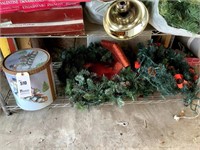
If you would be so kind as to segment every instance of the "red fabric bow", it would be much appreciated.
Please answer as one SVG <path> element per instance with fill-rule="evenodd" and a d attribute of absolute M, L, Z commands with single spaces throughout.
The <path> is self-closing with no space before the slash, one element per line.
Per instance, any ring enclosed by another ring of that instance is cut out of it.
<path fill-rule="evenodd" d="M 119 73 L 123 67 L 126 67 L 130 65 L 129 61 L 128 60 L 120 47 L 117 43 L 109 41 L 103 40 L 102 39 L 101 44 L 102 46 L 112 52 L 113 55 L 116 61 L 111 64 L 99 63 L 91 63 L 85 64 L 85 68 L 86 68 L 92 72 L 96 73 L 99 77 L 105 76 L 109 79 L 111 79 L 114 75 Z"/>

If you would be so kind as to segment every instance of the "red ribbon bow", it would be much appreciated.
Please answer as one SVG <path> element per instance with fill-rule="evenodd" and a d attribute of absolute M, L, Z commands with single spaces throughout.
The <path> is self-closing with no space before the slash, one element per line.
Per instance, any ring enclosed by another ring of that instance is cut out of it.
<path fill-rule="evenodd" d="M 102 77 L 104 75 L 109 79 L 111 79 L 114 75 L 119 73 L 123 67 L 126 67 L 130 65 L 130 64 L 124 53 L 118 44 L 114 42 L 103 40 L 102 39 L 101 44 L 102 46 L 110 51 L 111 51 L 114 56 L 115 60 L 115 62 L 111 64 L 101 63 L 89 63 L 85 65 L 86 68 L 90 70 L 90 71 L 95 73 L 100 77 Z"/>

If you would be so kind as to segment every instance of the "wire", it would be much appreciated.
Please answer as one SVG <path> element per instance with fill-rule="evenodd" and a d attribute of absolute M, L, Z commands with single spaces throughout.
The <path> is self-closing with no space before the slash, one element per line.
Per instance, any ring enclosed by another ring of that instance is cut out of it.
<path fill-rule="evenodd" d="M 177 121 L 179 121 L 181 119 L 194 119 L 199 117 L 200 113 L 199 109 L 200 111 L 200 100 L 198 100 L 195 110 L 195 112 L 198 114 L 195 116 L 184 116 L 174 115 L 174 119 Z"/>

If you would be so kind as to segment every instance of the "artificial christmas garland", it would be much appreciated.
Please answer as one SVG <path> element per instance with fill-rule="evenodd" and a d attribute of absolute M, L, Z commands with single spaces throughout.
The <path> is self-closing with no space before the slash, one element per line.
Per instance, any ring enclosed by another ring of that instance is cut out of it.
<path fill-rule="evenodd" d="M 57 74 L 59 78 L 66 86 L 65 90 L 67 95 L 69 96 L 70 101 L 80 108 L 87 106 L 98 105 L 107 102 L 112 102 L 117 103 L 119 106 L 123 106 L 124 100 L 129 99 L 136 100 L 137 97 L 142 96 L 148 96 L 158 91 L 164 96 L 169 95 L 175 95 L 181 93 L 184 98 L 184 103 L 187 105 L 191 105 L 194 99 L 198 99 L 197 95 L 198 91 L 197 82 L 198 76 L 194 69 L 186 62 L 184 57 L 182 54 L 178 53 L 172 49 L 166 49 L 161 45 L 150 42 L 146 48 L 143 44 L 138 45 L 139 49 L 137 56 L 130 50 L 124 50 L 125 56 L 123 52 L 115 42 L 105 41 L 104 42 L 92 44 L 88 47 L 83 46 L 76 49 L 72 49 L 65 51 L 63 55 L 64 57 L 63 63 Z"/>
<path fill-rule="evenodd" d="M 177 28 L 181 28 L 195 33 L 200 34 L 200 1 L 198 0 L 174 0 L 176 1 L 168 0 L 160 0 L 159 3 L 159 10 L 160 14 L 164 17 L 169 25 L 174 27 Z"/>

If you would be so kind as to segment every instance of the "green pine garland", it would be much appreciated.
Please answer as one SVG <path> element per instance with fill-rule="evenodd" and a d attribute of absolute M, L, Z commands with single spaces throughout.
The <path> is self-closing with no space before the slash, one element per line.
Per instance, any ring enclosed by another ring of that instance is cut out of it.
<path fill-rule="evenodd" d="M 158 91 L 164 96 L 169 95 L 175 95 L 181 93 L 184 97 L 184 101 L 186 105 L 190 105 L 194 99 L 198 99 L 197 94 L 198 92 L 197 81 L 194 79 L 195 73 L 189 71 L 191 68 L 185 60 L 183 55 L 176 52 L 172 49 L 167 49 L 162 46 L 150 42 L 148 46 L 139 45 L 139 51 L 136 59 L 131 51 L 125 51 L 127 56 L 129 56 L 129 60 L 134 64 L 133 62 L 137 60 L 140 63 L 141 67 L 137 69 L 134 68 L 134 65 L 123 69 L 119 74 L 114 76 L 111 81 L 104 77 L 100 78 L 94 73 L 90 72 L 83 67 L 85 63 L 92 62 L 112 62 L 113 58 L 110 51 L 103 48 L 98 44 L 92 44 L 88 47 L 80 47 L 76 49 L 72 49 L 65 52 L 64 55 L 65 59 L 64 59 L 62 67 L 58 71 L 58 76 L 66 85 L 66 89 L 65 87 L 66 94 L 70 97 L 70 101 L 74 104 L 79 108 L 84 108 L 90 106 L 98 105 L 107 102 L 111 102 L 115 103 L 120 106 L 124 105 L 124 100 L 136 100 L 137 97 L 141 96 L 145 97 L 150 95 Z M 184 78 L 189 84 L 185 86 L 181 89 L 177 87 L 177 82 L 174 77 L 175 74 L 182 74 Z"/>
<path fill-rule="evenodd" d="M 200 1 L 198 0 L 160 0 L 159 3 L 159 12 L 166 20 L 169 25 L 174 27 L 177 28 L 181 28 L 195 33 L 200 34 Z"/>

